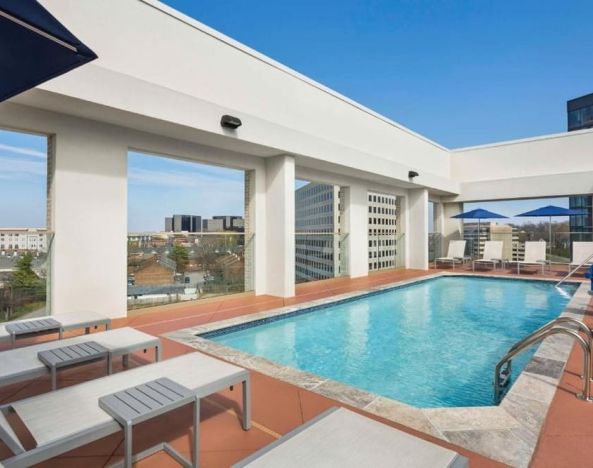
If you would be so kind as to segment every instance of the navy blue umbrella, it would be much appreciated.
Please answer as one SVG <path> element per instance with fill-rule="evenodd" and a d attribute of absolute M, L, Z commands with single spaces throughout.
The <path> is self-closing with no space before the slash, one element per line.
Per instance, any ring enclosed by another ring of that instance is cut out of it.
<path fill-rule="evenodd" d="M 564 217 L 569 216 L 584 215 L 588 213 L 585 210 L 571 209 L 550 205 L 548 205 L 537 209 L 516 215 L 516 217 L 549 217 L 549 251 L 551 256 L 552 235 L 551 218 L 554 217 Z"/>
<path fill-rule="evenodd" d="M 478 219 L 478 247 L 480 244 L 480 237 L 481 219 L 495 219 L 506 218 L 508 217 L 483 209 L 479 208 L 467 212 L 461 213 L 451 217 L 458 219 Z"/>
<path fill-rule="evenodd" d="M 54 17 L 35 0 L 0 0 L 0 102 L 95 59 L 97 55 L 73 35 Z"/>

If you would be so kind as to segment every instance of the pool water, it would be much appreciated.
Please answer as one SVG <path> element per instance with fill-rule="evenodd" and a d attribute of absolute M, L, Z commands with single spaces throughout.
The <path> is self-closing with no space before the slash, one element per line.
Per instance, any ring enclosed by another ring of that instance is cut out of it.
<path fill-rule="evenodd" d="M 319 308 L 286 318 L 208 337 L 218 343 L 289 366 L 328 378 L 415 406 L 423 408 L 491 405 L 493 400 L 492 390 L 493 370 L 496 363 L 514 343 L 560 314 L 577 287 L 568 283 L 559 290 L 551 282 L 467 277 L 460 276 L 431 279 Z M 517 376 L 534 353 L 536 348 L 513 360 L 513 376 Z"/>

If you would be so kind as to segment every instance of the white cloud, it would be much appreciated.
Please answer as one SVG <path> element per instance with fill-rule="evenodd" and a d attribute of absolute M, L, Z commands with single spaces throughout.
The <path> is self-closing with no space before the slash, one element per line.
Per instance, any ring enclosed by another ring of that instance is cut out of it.
<path fill-rule="evenodd" d="M 129 170 L 128 179 L 129 183 L 136 185 L 169 187 L 172 188 L 188 188 L 204 190 L 213 190 L 218 191 L 230 189 L 231 190 L 242 190 L 243 185 L 243 181 L 235 180 L 216 175 L 206 174 L 195 172 L 166 171 L 134 168 Z"/>
<path fill-rule="evenodd" d="M 40 176 L 45 177 L 47 172 L 47 167 L 45 162 L 41 161 L 34 161 L 12 158 L 0 157 L 0 179 L 10 179 L 14 180 L 16 176 Z"/>
<path fill-rule="evenodd" d="M 15 154 L 19 154 L 29 156 L 46 159 L 47 155 L 46 152 L 40 151 L 33 148 L 21 147 L 3 144 L 0 143 L 0 150 Z"/>

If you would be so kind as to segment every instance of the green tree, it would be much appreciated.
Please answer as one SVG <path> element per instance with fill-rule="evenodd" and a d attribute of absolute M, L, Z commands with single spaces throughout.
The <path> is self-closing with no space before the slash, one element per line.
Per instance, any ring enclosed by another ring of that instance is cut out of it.
<path fill-rule="evenodd" d="M 188 251 L 185 247 L 178 245 L 174 245 L 168 257 L 175 262 L 176 266 L 177 272 L 183 273 L 187 267 L 189 263 L 189 256 Z"/>
<path fill-rule="evenodd" d="M 32 268 L 33 257 L 31 253 L 25 253 L 17 262 L 15 271 L 12 276 L 10 283 L 13 288 L 18 289 L 25 289 L 42 288 L 43 283 L 35 273 Z"/>

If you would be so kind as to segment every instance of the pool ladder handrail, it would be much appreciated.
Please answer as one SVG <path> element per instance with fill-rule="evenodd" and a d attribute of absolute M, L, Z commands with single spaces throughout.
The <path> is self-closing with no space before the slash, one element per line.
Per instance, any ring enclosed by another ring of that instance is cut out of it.
<path fill-rule="evenodd" d="M 556 282 L 555 286 L 558 287 L 574 274 L 574 273 L 587 264 L 593 259 L 593 254 L 589 256 L 576 267 L 575 267 L 571 272 L 569 268 L 569 273 L 564 277 L 557 283 Z"/>
<path fill-rule="evenodd" d="M 593 375 L 593 333 L 589 327 L 581 321 L 570 317 L 560 317 L 551 321 L 513 345 L 501 360 L 497 363 L 494 373 L 494 404 L 498 405 L 501 399 L 502 391 L 511 375 L 512 371 L 512 358 L 519 354 L 526 349 L 540 341 L 554 334 L 564 334 L 573 337 L 579 344 L 583 351 L 583 389 L 582 393 L 576 395 L 579 399 L 590 402 L 593 401 L 590 396 L 590 381 Z M 587 336 L 587 340 L 584 340 L 577 331 L 563 324 L 568 324 L 577 326 L 578 330 Z"/>

